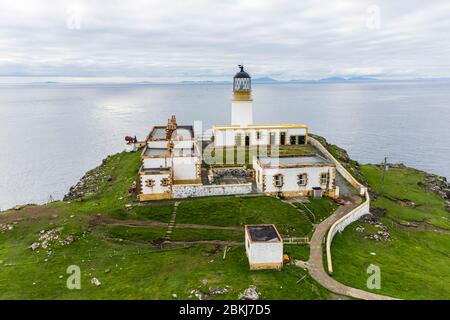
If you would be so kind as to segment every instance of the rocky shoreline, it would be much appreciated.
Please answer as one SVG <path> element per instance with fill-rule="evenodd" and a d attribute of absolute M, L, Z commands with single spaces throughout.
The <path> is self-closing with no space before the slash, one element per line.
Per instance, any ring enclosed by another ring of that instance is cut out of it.
<path fill-rule="evenodd" d="M 115 155 L 110 155 L 103 159 L 101 165 L 89 171 L 80 179 L 78 183 L 71 187 L 68 192 L 63 198 L 63 201 L 69 201 L 79 199 L 85 196 L 93 195 L 98 192 L 99 188 L 99 183 L 108 181 L 112 181 L 112 177 L 106 174 L 105 169 L 106 163 Z"/>
<path fill-rule="evenodd" d="M 450 214 L 450 183 L 448 182 L 446 177 L 441 176 L 410 167 L 409 167 L 402 163 L 392 164 L 394 163 L 389 163 L 386 165 L 390 168 L 406 169 L 410 169 L 425 175 L 425 180 L 418 183 L 420 187 L 429 192 L 436 194 L 444 200 L 446 204 L 446 209 Z M 381 167 L 381 165 L 376 165 L 377 167 Z"/>

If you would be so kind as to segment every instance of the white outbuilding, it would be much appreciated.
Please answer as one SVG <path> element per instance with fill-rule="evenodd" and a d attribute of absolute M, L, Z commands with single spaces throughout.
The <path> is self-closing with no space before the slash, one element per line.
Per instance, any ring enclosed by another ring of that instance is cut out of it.
<path fill-rule="evenodd" d="M 283 241 L 274 224 L 261 224 L 257 225 L 245 225 L 245 244 L 246 252 L 249 262 L 249 266 L 251 270 L 264 269 L 281 269 L 283 265 Z"/>
<path fill-rule="evenodd" d="M 275 157 L 255 156 L 253 159 L 253 167 L 255 171 L 255 179 L 258 192 L 288 197 L 297 196 L 313 196 L 318 189 L 321 194 L 334 198 L 338 197 L 339 193 L 339 189 L 336 183 L 336 165 L 327 159 L 319 155 L 300 155 L 296 156 L 281 156 Z"/>

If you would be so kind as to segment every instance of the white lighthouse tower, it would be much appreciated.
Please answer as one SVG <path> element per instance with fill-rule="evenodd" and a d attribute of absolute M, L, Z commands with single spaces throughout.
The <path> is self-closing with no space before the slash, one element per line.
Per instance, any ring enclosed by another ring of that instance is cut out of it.
<path fill-rule="evenodd" d="M 249 74 L 244 71 L 244 66 L 239 64 L 240 71 L 234 76 L 233 83 L 232 111 L 231 120 L 232 125 L 238 125 L 241 127 L 246 127 L 249 125 L 253 124 L 253 108 L 251 92 L 251 78 Z"/>

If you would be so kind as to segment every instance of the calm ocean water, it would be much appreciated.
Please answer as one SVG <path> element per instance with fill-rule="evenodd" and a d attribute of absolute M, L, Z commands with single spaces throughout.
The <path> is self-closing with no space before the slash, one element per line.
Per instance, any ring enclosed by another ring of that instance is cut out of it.
<path fill-rule="evenodd" d="M 86 171 L 98 165 L 105 156 L 124 150 L 124 135 L 136 135 L 143 138 L 154 124 L 164 124 L 171 114 L 176 114 L 179 123 L 189 124 L 196 120 L 202 120 L 205 127 L 230 123 L 230 108 L 231 86 L 223 84 L 180 84 L 166 85 L 144 84 L 120 85 L 78 85 L 56 84 L 8 85 L 2 84 L 0 90 L 0 209 L 4 210 L 16 204 L 46 202 L 50 196 L 59 200 Z M 304 123 L 310 125 L 310 131 L 324 136 L 330 141 L 348 150 L 351 157 L 361 162 L 380 163 L 385 155 L 390 162 L 402 162 L 417 168 L 450 177 L 450 81 L 419 81 L 381 82 L 361 83 L 262 84 L 254 84 L 254 113 L 255 123 Z"/>

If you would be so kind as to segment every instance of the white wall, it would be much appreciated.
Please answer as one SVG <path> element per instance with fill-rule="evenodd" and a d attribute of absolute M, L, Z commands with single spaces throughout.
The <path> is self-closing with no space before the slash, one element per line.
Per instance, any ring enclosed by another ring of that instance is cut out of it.
<path fill-rule="evenodd" d="M 263 128 L 261 129 L 253 128 L 250 129 L 234 129 L 236 130 L 229 129 L 219 130 L 221 129 L 214 130 L 215 140 L 215 146 L 234 146 L 236 143 L 235 135 L 240 134 L 241 136 L 241 145 L 244 146 L 245 142 L 245 135 L 248 134 L 250 135 L 250 145 L 266 145 L 270 144 L 270 134 L 273 133 L 275 134 L 275 146 L 280 144 L 280 132 L 286 132 L 286 137 L 285 144 L 289 143 L 291 135 L 301 135 L 306 136 L 307 132 L 306 128 L 273 129 L 269 128 Z M 257 132 L 260 132 L 260 139 L 257 139 Z"/>
<path fill-rule="evenodd" d="M 291 135 L 306 135 L 306 128 L 289 128 L 287 131 L 287 137 Z"/>
<path fill-rule="evenodd" d="M 331 189 L 333 185 L 333 180 L 335 168 L 331 166 L 319 167 L 288 168 L 261 168 L 255 161 L 254 164 L 255 174 L 260 176 L 265 175 L 266 187 L 264 192 L 293 191 L 309 191 L 316 187 L 320 187 L 323 189 L 327 188 Z M 277 174 L 283 174 L 283 186 L 281 189 L 274 186 L 273 181 L 273 176 Z M 330 177 L 328 186 L 324 186 L 320 184 L 320 175 L 325 172 L 330 173 Z M 297 176 L 302 173 L 307 173 L 307 182 L 306 186 L 299 186 L 298 183 Z M 259 177 L 256 181 L 258 191 L 263 192 L 263 182 Z"/>
<path fill-rule="evenodd" d="M 245 232 L 245 245 L 248 258 L 250 264 L 267 263 L 283 263 L 283 242 L 250 242 L 247 232 Z"/>
<path fill-rule="evenodd" d="M 147 142 L 147 146 L 150 148 L 156 148 L 158 149 L 163 148 L 167 148 L 167 141 L 154 141 L 148 140 Z"/>
<path fill-rule="evenodd" d="M 198 158 L 196 157 L 174 157 L 173 160 L 173 176 L 174 180 L 190 180 L 197 179 L 196 162 L 197 164 Z"/>
<path fill-rule="evenodd" d="M 170 174 L 168 173 L 166 174 L 151 174 L 142 175 L 140 176 L 141 180 L 141 193 L 144 194 L 157 194 L 166 192 L 170 190 L 170 186 L 165 187 L 161 186 L 161 180 L 164 178 L 170 179 Z M 155 183 L 154 187 L 150 188 L 146 186 L 146 180 L 149 180 L 147 179 L 152 179 L 156 182 Z"/>
<path fill-rule="evenodd" d="M 253 123 L 253 105 L 252 101 L 233 101 L 232 104 L 232 112 L 231 121 L 232 125 L 239 125 L 243 127 L 245 127 Z"/>
<path fill-rule="evenodd" d="M 175 140 L 173 141 L 174 145 L 174 148 L 177 149 L 191 149 L 193 148 L 194 142 L 190 140 L 184 140 L 180 141 Z"/>
<path fill-rule="evenodd" d="M 172 162 L 171 158 L 167 158 L 163 157 L 161 158 L 157 157 L 159 158 L 143 158 L 143 162 L 144 168 L 158 168 L 162 167 L 165 168 L 170 167 L 172 166 Z"/>
<path fill-rule="evenodd" d="M 209 196 L 232 195 L 244 194 L 248 194 L 252 192 L 252 183 L 246 184 L 220 185 L 173 185 L 172 191 L 173 193 L 173 198 L 179 198 L 198 197 Z"/>
<path fill-rule="evenodd" d="M 352 210 L 347 214 L 333 224 L 330 228 L 327 235 L 326 247 L 327 263 L 329 273 L 333 273 L 332 259 L 331 252 L 331 246 L 333 239 L 337 232 L 341 232 L 349 225 L 364 215 L 370 214 L 370 198 L 366 189 L 365 194 L 365 201 L 360 205 L 356 208 Z"/>

